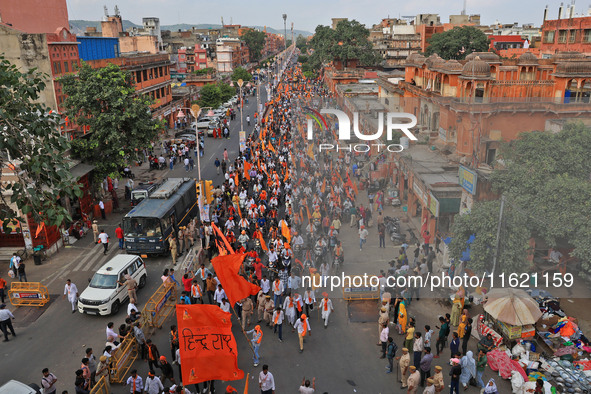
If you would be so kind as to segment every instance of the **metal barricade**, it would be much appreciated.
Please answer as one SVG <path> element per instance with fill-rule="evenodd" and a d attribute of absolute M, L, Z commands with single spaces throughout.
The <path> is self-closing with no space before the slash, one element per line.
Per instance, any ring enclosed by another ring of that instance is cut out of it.
<path fill-rule="evenodd" d="M 198 251 L 196 248 L 191 248 L 189 252 L 185 257 L 178 267 L 179 268 L 174 270 L 182 275 L 186 273 L 191 271 L 195 271 L 195 270 L 199 263 L 199 259 L 198 257 L 202 250 L 200 247 Z"/>
<path fill-rule="evenodd" d="M 142 311 L 142 321 L 145 334 L 147 327 L 156 328 L 154 327 L 161 328 L 166 319 L 175 309 L 177 298 L 177 291 L 176 284 L 172 283 L 163 283 L 152 296 L 145 305 Z"/>
<path fill-rule="evenodd" d="M 90 394 L 109 394 L 111 393 L 110 388 L 110 386 L 107 380 L 106 376 L 102 376 L 99 380 L 92 388 L 90 391 Z"/>
<path fill-rule="evenodd" d="M 13 306 L 29 306 L 42 307 L 47 304 L 50 300 L 47 287 L 38 282 L 12 282 L 10 290 L 8 292 L 9 300 Z"/>
<path fill-rule="evenodd" d="M 127 335 L 118 348 L 113 352 L 109 369 L 111 383 L 123 383 L 134 362 L 138 357 L 138 353 L 135 339 L 133 335 Z"/>

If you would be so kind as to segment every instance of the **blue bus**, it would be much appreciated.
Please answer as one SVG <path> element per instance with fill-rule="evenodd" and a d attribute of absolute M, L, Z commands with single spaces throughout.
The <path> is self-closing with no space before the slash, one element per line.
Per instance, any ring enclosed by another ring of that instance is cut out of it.
<path fill-rule="evenodd" d="M 190 178 L 169 178 L 164 182 L 147 198 L 143 200 L 122 218 L 126 252 L 133 254 L 166 254 L 169 250 L 168 240 L 173 232 L 178 232 L 179 227 L 187 225 L 190 220 L 199 213 L 196 185 L 195 180 Z"/>

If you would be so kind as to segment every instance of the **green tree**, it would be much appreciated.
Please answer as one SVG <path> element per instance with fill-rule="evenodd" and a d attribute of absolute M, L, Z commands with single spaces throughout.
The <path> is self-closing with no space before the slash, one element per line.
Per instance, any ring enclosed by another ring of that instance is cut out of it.
<path fill-rule="evenodd" d="M 492 272 L 492 263 L 496 248 L 496 242 L 500 205 L 500 201 L 475 203 L 469 214 L 457 215 L 451 229 L 453 236 L 450 246 L 451 256 L 457 259 L 461 258 L 468 245 L 468 241 L 474 234 L 474 239 L 470 245 L 470 260 L 466 266 L 476 272 Z M 496 272 L 523 272 L 527 270 L 526 257 L 528 246 L 529 232 L 523 219 L 523 214 L 509 206 L 505 205 L 502 226 Z"/>
<path fill-rule="evenodd" d="M 255 62 L 259 61 L 262 55 L 262 51 L 264 47 L 266 36 L 265 32 L 254 30 L 248 30 L 241 35 L 241 39 L 245 42 L 249 50 L 250 58 L 251 61 Z"/>
<path fill-rule="evenodd" d="M 193 71 L 192 73 L 196 75 L 203 75 L 210 74 L 216 72 L 215 68 L 211 67 L 206 67 L 208 68 L 198 69 Z"/>
<path fill-rule="evenodd" d="M 150 107 L 151 101 L 145 94 L 137 96 L 130 72 L 121 70 L 118 66 L 111 64 L 99 69 L 93 69 L 87 64 L 83 64 L 77 76 L 69 75 L 60 80 L 64 93 L 68 96 L 64 104 L 68 116 L 81 126 L 90 126 L 90 134 L 72 141 L 72 152 L 84 161 L 94 165 L 97 179 L 102 179 L 108 175 L 114 175 L 131 161 L 139 158 L 139 152 L 148 147 L 155 138 L 162 125 L 152 118 Z"/>
<path fill-rule="evenodd" d="M 589 199 L 591 192 L 591 163 L 588 159 L 587 147 L 591 145 L 591 128 L 585 126 L 581 123 L 568 123 L 560 133 L 540 132 L 523 133 L 518 140 L 503 145 L 500 154 L 505 167 L 492 173 L 493 186 L 527 214 L 527 225 L 532 235 L 542 239 L 549 246 L 573 247 L 572 256 L 582 259 L 584 271 L 591 273 L 590 257 L 591 253 L 591 203 Z"/>
<path fill-rule="evenodd" d="M 222 103 L 223 103 L 227 101 L 235 95 L 236 95 L 236 89 L 228 84 L 227 84 L 223 82 L 218 82 L 218 87 L 220 91 L 220 98 Z"/>
<path fill-rule="evenodd" d="M 222 95 L 219 87 L 215 84 L 205 84 L 200 91 L 200 97 L 199 104 L 202 108 L 206 107 L 210 107 L 217 108 L 221 105 L 222 101 Z"/>
<path fill-rule="evenodd" d="M 26 214 L 31 213 L 35 221 L 53 225 L 60 225 L 64 219 L 70 219 L 67 210 L 57 203 L 61 198 L 81 195 L 80 187 L 70 173 L 67 156 L 69 145 L 68 139 L 60 135 L 59 126 L 60 117 L 55 113 L 51 113 L 49 108 L 39 102 L 40 94 L 45 88 L 45 76 L 34 69 L 21 73 L 17 67 L 0 55 L 0 138 L 0 178 L 3 171 L 13 173 L 16 178 L 15 183 L 1 183 L 0 188 L 0 219 L 3 223 L 2 231 L 7 232 L 10 223 L 15 224 L 20 216 L 17 209 Z"/>
<path fill-rule="evenodd" d="M 429 45 L 424 53 L 429 56 L 435 53 L 445 60 L 453 59 L 460 60 L 465 58 L 465 56 L 473 52 L 481 52 L 488 51 L 489 45 L 487 36 L 480 30 L 472 26 L 464 26 L 460 27 L 454 27 L 453 29 L 440 33 L 434 34 L 428 41 Z"/>
<path fill-rule="evenodd" d="M 362 65 L 371 66 L 377 65 L 381 60 L 372 49 L 372 45 L 368 39 L 369 35 L 369 30 L 362 24 L 355 20 L 343 20 L 338 23 L 335 29 L 325 26 L 320 25 L 316 28 L 314 37 L 309 41 L 309 45 L 314 51 L 310 59 L 311 65 L 313 69 L 319 69 L 322 65 L 334 60 L 340 60 L 344 62 L 351 60 L 358 60 Z"/>
<path fill-rule="evenodd" d="M 251 80 L 252 76 L 247 70 L 242 67 L 236 67 L 233 72 L 231 76 L 232 81 L 237 81 L 241 79 L 246 82 Z"/>
<path fill-rule="evenodd" d="M 303 53 L 305 53 L 307 51 L 308 43 L 307 38 L 302 35 L 301 34 L 297 36 L 296 41 L 296 47 Z"/>

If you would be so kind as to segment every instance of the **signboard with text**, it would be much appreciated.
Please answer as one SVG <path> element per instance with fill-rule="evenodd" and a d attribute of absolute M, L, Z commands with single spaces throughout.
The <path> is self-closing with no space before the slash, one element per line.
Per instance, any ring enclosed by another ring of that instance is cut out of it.
<path fill-rule="evenodd" d="M 469 193 L 474 195 L 476 192 L 477 176 L 476 172 L 465 167 L 460 165 L 459 170 L 459 184 Z"/>

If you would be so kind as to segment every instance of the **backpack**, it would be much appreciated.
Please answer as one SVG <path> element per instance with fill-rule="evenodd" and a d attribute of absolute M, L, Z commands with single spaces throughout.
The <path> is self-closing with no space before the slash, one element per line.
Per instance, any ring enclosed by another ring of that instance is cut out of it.
<path fill-rule="evenodd" d="M 397 345 L 393 342 L 388 345 L 387 353 L 387 357 L 390 358 L 394 358 L 397 350 Z"/>

